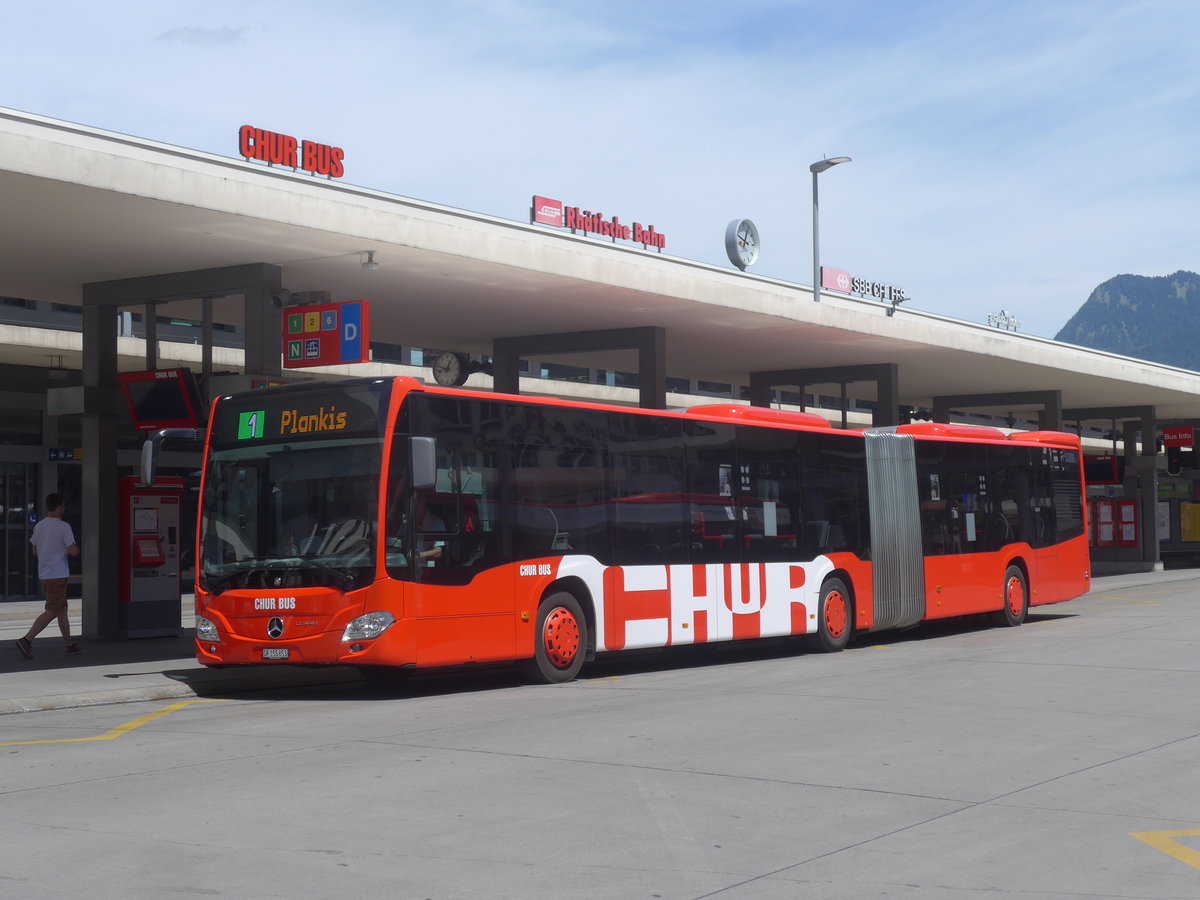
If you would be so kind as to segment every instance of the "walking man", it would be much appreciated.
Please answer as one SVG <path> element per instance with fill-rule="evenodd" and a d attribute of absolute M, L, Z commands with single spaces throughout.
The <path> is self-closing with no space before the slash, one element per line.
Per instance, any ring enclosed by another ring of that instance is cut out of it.
<path fill-rule="evenodd" d="M 16 641 L 17 648 L 26 659 L 32 659 L 32 640 L 56 617 L 68 654 L 80 653 L 83 649 L 72 639 L 68 617 L 67 584 L 69 573 L 68 556 L 77 556 L 79 552 L 71 527 L 63 518 L 65 510 L 64 499 L 60 493 L 50 493 L 45 500 L 47 515 L 34 526 L 30 542 L 38 562 L 38 573 L 45 595 L 45 609 L 36 619 L 25 636 Z"/>

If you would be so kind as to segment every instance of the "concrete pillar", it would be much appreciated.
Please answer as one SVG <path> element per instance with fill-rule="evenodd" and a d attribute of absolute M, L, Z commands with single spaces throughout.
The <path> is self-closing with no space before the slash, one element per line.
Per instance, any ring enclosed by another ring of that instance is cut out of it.
<path fill-rule="evenodd" d="M 154 305 L 159 301 L 237 295 L 245 297 L 246 369 L 249 374 L 278 375 L 281 371 L 281 311 L 276 296 L 282 285 L 282 271 L 277 265 L 257 264 L 133 278 L 83 285 L 83 461 L 82 530 L 78 538 L 82 550 L 83 634 L 103 638 L 123 637 L 117 592 L 118 536 L 112 526 L 117 514 L 117 453 L 118 417 L 128 415 L 120 395 L 117 368 L 117 319 L 121 306 L 145 305 L 147 317 L 147 368 L 156 368 Z M 205 342 L 211 344 L 211 328 L 205 328 Z"/>
<path fill-rule="evenodd" d="M 800 369 L 760 371 L 750 373 L 750 401 L 753 406 L 770 406 L 772 388 L 783 385 L 798 386 L 802 395 L 810 385 L 829 384 L 840 384 L 844 397 L 846 385 L 858 381 L 873 381 L 876 385 L 876 407 L 871 421 L 877 427 L 899 425 L 899 385 L 898 364 L 884 364 Z"/>
<path fill-rule="evenodd" d="M 117 305 L 87 305 L 85 287 L 85 304 L 83 310 L 83 343 L 85 350 L 83 363 L 84 412 L 82 417 L 83 461 L 81 535 L 77 536 L 82 552 L 82 633 L 86 637 L 114 638 L 119 636 L 118 577 L 118 535 L 113 525 L 117 517 L 117 445 L 119 397 L 117 374 Z"/>
<path fill-rule="evenodd" d="M 498 338 L 493 341 L 493 382 L 496 392 L 519 393 L 518 369 L 521 359 L 555 354 L 620 349 L 634 349 L 638 351 L 638 365 L 640 388 L 639 405 L 644 408 L 662 409 L 666 403 L 665 329 L 655 326 Z"/>
<path fill-rule="evenodd" d="M 938 396 L 932 398 L 934 421 L 949 423 L 951 410 L 976 408 L 990 410 L 1010 408 L 1022 405 L 1037 404 L 1041 407 L 1038 414 L 1039 429 L 1061 431 L 1063 427 L 1064 415 L 1062 405 L 1061 391 L 1057 390 L 1045 391 L 995 392 L 988 393 Z"/>

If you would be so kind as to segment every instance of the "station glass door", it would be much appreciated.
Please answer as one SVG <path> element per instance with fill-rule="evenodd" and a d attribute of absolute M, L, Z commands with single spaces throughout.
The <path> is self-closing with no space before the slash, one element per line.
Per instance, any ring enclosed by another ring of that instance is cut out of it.
<path fill-rule="evenodd" d="M 38 594 L 37 565 L 29 541 L 34 522 L 41 514 L 37 498 L 37 465 L 29 462 L 0 462 L 0 502 L 3 506 L 4 539 L 0 544 L 0 561 L 3 565 L 4 578 L 0 600 L 17 600 L 35 598 Z"/>

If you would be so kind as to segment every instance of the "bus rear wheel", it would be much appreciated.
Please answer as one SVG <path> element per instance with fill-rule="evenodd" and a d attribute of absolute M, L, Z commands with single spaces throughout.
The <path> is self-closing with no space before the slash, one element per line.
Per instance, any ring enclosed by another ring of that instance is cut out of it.
<path fill-rule="evenodd" d="M 578 600 L 569 592 L 561 591 L 547 596 L 540 602 L 536 623 L 534 657 L 526 665 L 526 673 L 533 680 L 544 683 L 561 683 L 571 681 L 578 675 L 585 658 L 588 641 L 587 622 Z"/>
<path fill-rule="evenodd" d="M 1013 627 L 1021 625 L 1026 619 L 1029 603 L 1028 590 L 1023 571 L 1017 566 L 1009 566 L 1006 571 L 1003 584 L 1003 607 L 992 614 L 992 621 L 997 625 L 1005 627 Z"/>
<path fill-rule="evenodd" d="M 853 628 L 852 602 L 850 593 L 844 582 L 839 578 L 829 578 L 822 584 L 818 609 L 818 626 L 816 634 L 812 638 L 811 647 L 822 652 L 837 652 L 842 650 L 848 645 Z"/>

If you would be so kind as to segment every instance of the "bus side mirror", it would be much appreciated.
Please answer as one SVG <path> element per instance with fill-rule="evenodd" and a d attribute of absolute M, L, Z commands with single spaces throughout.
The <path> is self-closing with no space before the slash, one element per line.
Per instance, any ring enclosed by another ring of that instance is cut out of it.
<path fill-rule="evenodd" d="M 140 466 L 141 486 L 148 486 L 154 483 L 155 473 L 160 445 L 167 439 L 180 439 L 193 443 L 198 443 L 201 439 L 200 433 L 197 429 L 187 428 L 169 428 L 160 430 L 146 439 L 143 443 Z"/>
<path fill-rule="evenodd" d="M 415 490 L 434 488 L 436 484 L 437 469 L 436 464 L 436 440 L 431 437 L 409 437 L 411 487 Z"/>

